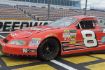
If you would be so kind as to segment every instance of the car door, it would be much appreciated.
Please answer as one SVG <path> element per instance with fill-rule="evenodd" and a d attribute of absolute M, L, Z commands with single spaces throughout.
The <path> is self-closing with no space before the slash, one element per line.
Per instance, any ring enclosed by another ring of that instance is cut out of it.
<path fill-rule="evenodd" d="M 86 20 L 81 20 L 79 23 L 79 21 L 73 26 L 69 28 L 73 28 L 72 29 L 68 29 L 64 32 L 67 37 L 66 39 L 68 39 L 68 41 L 62 44 L 64 44 L 64 50 L 66 54 L 78 53 L 92 51 L 96 50 L 100 50 L 104 48 L 102 47 L 101 49 L 102 40 L 104 43 L 102 44 L 105 44 L 105 40 L 102 39 L 105 39 L 105 34 L 102 33 L 101 29 L 97 23 L 98 23 L 97 20 L 89 20 L 91 19 L 88 20 L 84 19 Z M 69 52 L 66 52 L 67 51 Z"/>
<path fill-rule="evenodd" d="M 76 46 L 82 47 L 80 48 L 83 49 L 89 49 L 87 48 L 91 49 L 89 48 L 97 47 L 98 45 L 98 43 L 97 39 L 99 38 L 95 37 L 98 35 L 98 32 L 96 32 L 96 28 L 97 30 L 96 25 L 94 21 L 96 20 L 82 20 L 77 24 L 76 29 L 77 27 L 77 34 L 76 39 L 77 41 Z"/>

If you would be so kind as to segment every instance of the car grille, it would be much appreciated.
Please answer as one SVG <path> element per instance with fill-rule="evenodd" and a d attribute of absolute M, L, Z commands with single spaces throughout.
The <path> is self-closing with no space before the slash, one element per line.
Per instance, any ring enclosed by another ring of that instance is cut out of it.
<path fill-rule="evenodd" d="M 3 42 L 8 43 L 8 40 L 7 39 L 3 39 Z"/>

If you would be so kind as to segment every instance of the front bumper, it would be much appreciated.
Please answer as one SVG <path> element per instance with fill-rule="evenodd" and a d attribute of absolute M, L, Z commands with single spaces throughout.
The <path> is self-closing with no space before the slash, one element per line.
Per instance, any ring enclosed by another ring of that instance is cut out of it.
<path fill-rule="evenodd" d="M 27 56 L 37 56 L 37 47 L 32 48 L 34 47 L 24 46 L 10 45 L 8 44 L 3 42 L 2 38 L 0 41 L 0 45 L 2 46 L 0 46 L 2 49 L 1 50 L 4 54 L 11 55 L 16 55 L 20 56 L 18 55 Z"/>

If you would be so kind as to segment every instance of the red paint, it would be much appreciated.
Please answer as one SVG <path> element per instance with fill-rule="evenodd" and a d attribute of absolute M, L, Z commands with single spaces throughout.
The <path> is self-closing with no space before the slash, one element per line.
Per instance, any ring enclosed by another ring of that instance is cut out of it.
<path fill-rule="evenodd" d="M 25 30 L 18 30 L 9 34 L 6 38 L 8 41 L 15 40 L 13 39 L 18 39 L 26 41 L 27 44 L 23 46 L 11 45 L 7 43 L 5 43 L 1 40 L 0 42 L 2 46 L 2 51 L 7 54 L 20 55 L 26 55 L 37 56 L 37 52 L 23 53 L 22 50 L 24 48 L 31 49 L 35 49 L 36 51 L 39 46 L 36 46 L 32 47 L 28 46 L 28 45 L 32 38 L 39 38 L 41 39 L 40 43 L 45 39 L 49 37 L 53 37 L 57 38 L 60 42 L 60 43 L 64 41 L 65 41 L 63 37 L 64 30 L 76 30 L 76 39 L 75 37 L 76 43 L 72 47 L 69 45 L 70 48 L 75 48 L 73 49 L 80 47 L 78 48 L 82 48 L 84 49 L 79 49 L 73 50 L 63 51 L 63 49 L 61 49 L 61 55 L 71 54 L 75 53 L 79 53 L 91 51 L 100 50 L 105 50 L 105 43 L 102 43 L 101 42 L 100 40 L 101 40 L 102 37 L 105 36 L 105 33 L 102 32 L 102 28 L 98 25 L 98 23 L 96 24 L 95 29 L 88 29 L 94 32 L 96 36 L 96 40 L 100 42 L 101 44 L 99 44 L 99 42 L 98 43 L 98 45 L 94 47 L 88 48 L 86 46 L 82 45 L 84 43 L 83 40 L 83 38 L 81 32 L 83 30 L 89 30 L 87 29 L 77 29 L 76 26 L 78 23 L 79 22 L 82 20 L 94 20 L 98 21 L 97 20 L 95 17 L 85 16 L 73 16 L 78 19 L 77 22 L 74 23 L 67 27 L 58 28 L 45 26 L 40 26 L 36 27 L 40 30 L 33 30 L 35 29 L 31 30 L 33 29 L 30 30 L 30 28 Z M 82 46 L 74 46 L 77 44 L 82 44 L 80 45 Z M 91 36 L 90 34 L 89 36 Z"/>

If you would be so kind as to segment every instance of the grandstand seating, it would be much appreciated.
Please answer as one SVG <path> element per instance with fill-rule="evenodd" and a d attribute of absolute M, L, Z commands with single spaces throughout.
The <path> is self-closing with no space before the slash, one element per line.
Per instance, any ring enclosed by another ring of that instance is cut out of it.
<path fill-rule="evenodd" d="M 40 8 L 35 6 L 31 6 L 19 5 L 14 6 L 2 4 L 0 4 L 0 19 L 4 18 L 7 19 L 16 19 L 14 18 L 19 19 L 33 19 L 41 21 L 45 21 L 48 19 L 47 12 L 48 14 L 48 9 L 45 7 Z M 84 14 L 84 10 L 76 9 L 61 9 L 51 8 L 50 11 L 50 16 L 49 20 L 53 21 L 60 18 L 65 17 L 73 16 L 78 15 L 83 15 Z M 105 19 L 105 13 L 101 11 L 88 10 L 87 13 L 87 15 L 96 16 L 100 17 L 104 17 Z"/>
<path fill-rule="evenodd" d="M 39 8 L 35 6 L 35 7 L 26 6 L 18 5 L 16 6 L 27 14 L 29 15 L 34 19 L 43 20 L 47 20 L 48 16 L 47 15 L 48 12 L 46 11 L 48 11 L 47 8 Z M 73 16 L 78 15 L 83 15 L 84 14 L 84 10 L 76 9 L 59 9 L 51 8 L 50 11 L 50 20 L 55 20 L 60 18 L 63 17 Z M 100 11 L 88 10 L 87 13 L 87 15 L 96 16 L 101 17 L 105 17 L 104 13 L 105 15 L 105 13 Z"/>
<path fill-rule="evenodd" d="M 30 19 L 30 17 L 29 17 L 21 11 L 16 8 L 15 7 L 10 5 L 0 4 L 0 19 L 20 19 L 18 20 L 26 19 Z"/>

